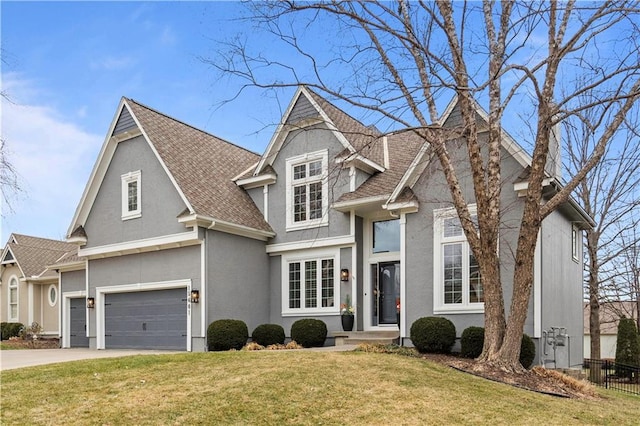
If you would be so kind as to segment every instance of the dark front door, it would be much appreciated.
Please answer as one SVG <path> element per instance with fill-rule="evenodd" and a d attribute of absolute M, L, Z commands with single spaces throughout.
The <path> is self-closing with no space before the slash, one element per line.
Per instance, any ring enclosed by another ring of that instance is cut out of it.
<path fill-rule="evenodd" d="M 72 298 L 70 301 L 70 336 L 69 347 L 89 347 L 89 339 L 86 333 L 86 309 L 85 311 L 86 302 L 86 298 Z"/>
<path fill-rule="evenodd" d="M 386 325 L 397 324 L 397 308 L 400 301 L 400 262 L 386 262 L 372 265 L 373 306 L 372 313 L 373 311 L 372 325 Z"/>

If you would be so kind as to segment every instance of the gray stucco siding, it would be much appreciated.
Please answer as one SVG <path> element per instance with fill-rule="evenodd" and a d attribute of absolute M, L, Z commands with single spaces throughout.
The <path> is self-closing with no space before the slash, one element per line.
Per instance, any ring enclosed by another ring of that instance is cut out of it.
<path fill-rule="evenodd" d="M 86 248 L 179 233 L 187 230 L 183 225 L 177 222 L 177 217 L 186 207 L 178 192 L 144 138 L 140 136 L 118 144 L 84 226 L 88 237 Z M 141 217 L 127 220 L 122 220 L 122 174 L 141 171 Z"/>
<path fill-rule="evenodd" d="M 86 270 L 81 270 L 79 271 L 61 272 L 61 293 L 67 292 L 78 291 L 86 291 Z"/>
<path fill-rule="evenodd" d="M 330 237 L 344 236 L 350 234 L 350 219 L 348 214 L 341 213 L 329 208 L 328 213 L 328 224 L 308 229 L 288 231 L 286 229 L 286 192 L 287 188 L 286 175 L 286 160 L 289 158 L 317 151 L 328 150 L 328 202 L 329 206 L 344 193 L 349 191 L 349 182 L 348 169 L 343 170 L 339 164 L 335 164 L 335 156 L 344 149 L 342 145 L 325 125 L 319 125 L 300 130 L 291 132 L 286 139 L 272 166 L 278 173 L 278 181 L 269 187 L 269 209 L 268 213 L 270 225 L 277 235 L 269 242 L 274 244 Z"/>
<path fill-rule="evenodd" d="M 207 266 L 207 326 L 212 322 L 219 319 L 238 319 L 243 321 L 247 324 L 249 335 L 259 325 L 268 323 L 271 306 L 269 279 L 269 258 L 265 250 L 265 242 L 210 230 L 206 234 Z"/>
<path fill-rule="evenodd" d="M 544 302 L 542 306 L 542 330 L 548 330 L 552 327 L 566 327 L 569 338 L 569 344 L 562 347 L 557 347 L 556 354 L 556 360 L 559 367 L 575 367 L 581 365 L 583 354 L 583 311 L 582 296 L 583 292 L 582 283 L 582 255 L 581 238 L 577 238 L 580 245 L 578 259 L 574 260 L 572 254 L 572 224 L 557 211 L 550 215 L 543 221 L 541 233 L 542 250 L 542 298 Z M 552 347 L 547 347 L 549 354 L 546 359 L 553 358 Z"/>

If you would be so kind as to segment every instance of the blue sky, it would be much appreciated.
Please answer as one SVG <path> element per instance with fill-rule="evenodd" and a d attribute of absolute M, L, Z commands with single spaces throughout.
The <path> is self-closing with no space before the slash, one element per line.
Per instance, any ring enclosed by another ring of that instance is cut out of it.
<path fill-rule="evenodd" d="M 236 20 L 244 13 L 243 5 L 232 2 L 4 2 L 0 3 L 2 56 L 2 89 L 10 98 L 11 103 L 2 98 L 2 136 L 6 141 L 11 161 L 18 170 L 24 193 L 12 202 L 13 211 L 2 205 L 2 245 L 12 232 L 59 239 L 64 237 L 118 104 L 121 96 L 127 96 L 187 123 L 260 153 L 264 150 L 287 101 L 282 105 L 255 90 L 244 93 L 239 99 L 218 108 L 220 101 L 233 95 L 235 91 L 199 58 L 214 55 L 217 41 L 251 29 L 250 24 Z"/>

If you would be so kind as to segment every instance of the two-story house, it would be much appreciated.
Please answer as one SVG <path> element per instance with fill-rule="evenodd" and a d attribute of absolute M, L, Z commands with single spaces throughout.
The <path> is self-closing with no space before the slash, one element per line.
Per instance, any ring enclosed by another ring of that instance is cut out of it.
<path fill-rule="evenodd" d="M 80 244 L 79 255 L 87 259 L 86 281 L 68 291 L 83 291 L 90 307 L 86 308 L 89 344 L 94 348 L 139 347 L 204 350 L 206 326 L 217 318 L 237 318 L 246 322 L 250 330 L 261 323 L 279 323 L 288 331 L 295 320 L 307 317 L 321 318 L 331 330 L 340 330 L 340 304 L 348 295 L 355 305 L 357 330 L 396 330 L 403 344 L 410 344 L 408 329 L 415 319 L 436 314 L 453 320 L 459 334 L 469 325 L 483 325 L 484 297 L 478 268 L 457 219 L 444 178 L 424 141 L 409 130 L 384 134 L 359 122 L 309 89 L 299 87 L 262 157 L 127 99 L 122 99 L 69 231 L 69 241 Z M 535 283 L 525 332 L 539 340 L 547 327 L 566 326 L 579 363 L 582 335 L 582 263 L 580 231 L 593 222 L 572 200 L 544 221 L 535 258 Z M 507 307 L 517 232 L 530 157 L 512 138 L 503 134 L 502 227 L 500 233 L 500 254 Z M 454 99 L 438 124 L 455 127 L 459 116 Z M 466 198 L 473 201 L 471 177 L 460 174 Z M 459 141 L 451 141 L 450 151 L 462 158 L 464 150 Z M 560 184 L 557 176 L 548 176 L 549 192 Z M 480 124 L 487 117 L 478 107 Z"/>

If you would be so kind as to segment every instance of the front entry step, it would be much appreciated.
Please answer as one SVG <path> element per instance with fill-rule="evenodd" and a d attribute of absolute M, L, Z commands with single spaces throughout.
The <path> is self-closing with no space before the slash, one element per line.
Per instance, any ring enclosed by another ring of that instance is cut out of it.
<path fill-rule="evenodd" d="M 345 332 L 339 331 L 331 333 L 335 339 L 335 345 L 338 346 L 355 344 L 353 345 L 362 344 L 397 344 L 399 341 L 399 330 L 393 330 L 386 331 L 382 330 L 377 330 L 375 331 L 365 331 Z"/>

